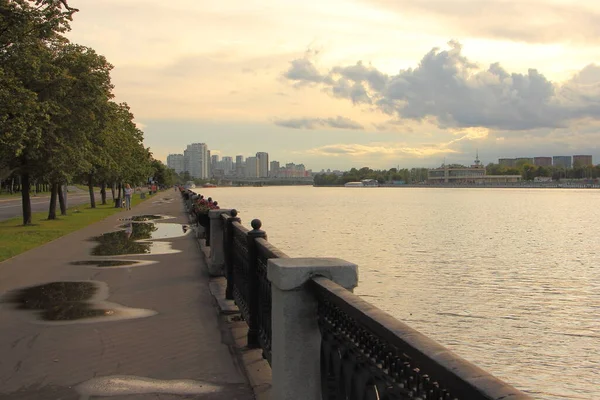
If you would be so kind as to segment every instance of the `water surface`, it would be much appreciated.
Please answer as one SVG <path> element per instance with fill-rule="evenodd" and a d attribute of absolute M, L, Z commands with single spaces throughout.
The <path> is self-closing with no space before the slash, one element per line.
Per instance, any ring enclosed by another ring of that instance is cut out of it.
<path fill-rule="evenodd" d="M 246 227 L 254 217 L 260 219 L 270 241 L 290 256 L 338 257 L 359 264 L 360 281 L 356 293 L 488 371 L 540 399 L 600 399 L 600 190 L 556 189 L 330 188 L 296 187 L 263 187 L 259 188 L 219 188 L 210 194 L 224 208 L 235 208 Z"/>

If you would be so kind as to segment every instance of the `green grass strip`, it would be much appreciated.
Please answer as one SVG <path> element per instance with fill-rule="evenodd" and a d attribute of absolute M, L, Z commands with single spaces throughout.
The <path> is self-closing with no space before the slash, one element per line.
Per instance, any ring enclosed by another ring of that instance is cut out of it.
<path fill-rule="evenodd" d="M 22 226 L 22 217 L 14 218 L 0 222 L 0 262 L 73 232 L 120 212 L 124 211 L 124 209 L 114 207 L 114 203 L 109 196 L 107 200 L 108 205 L 100 205 L 98 201 L 95 209 L 90 208 L 89 204 L 81 204 L 69 208 L 66 216 L 57 215 L 57 220 L 47 220 L 48 211 L 32 213 L 32 225 Z M 144 201 L 137 194 L 132 197 L 132 207 Z M 146 195 L 146 199 L 154 197 Z M 56 213 L 60 214 L 59 208 Z"/>

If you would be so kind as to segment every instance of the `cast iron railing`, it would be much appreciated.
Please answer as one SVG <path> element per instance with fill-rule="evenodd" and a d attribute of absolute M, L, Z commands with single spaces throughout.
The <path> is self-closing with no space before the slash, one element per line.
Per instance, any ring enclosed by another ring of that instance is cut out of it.
<path fill-rule="evenodd" d="M 266 236 L 255 239 L 256 253 L 256 267 L 255 272 L 258 278 L 258 328 L 259 342 L 260 346 L 263 350 L 263 356 L 271 365 L 272 324 L 271 317 L 272 292 L 271 283 L 267 277 L 267 263 L 268 259 L 279 258 L 288 258 L 287 255 L 268 242 Z"/>
<path fill-rule="evenodd" d="M 225 267 L 227 281 L 226 298 L 234 300 L 249 328 L 247 338 L 248 348 L 262 348 L 264 358 L 271 362 L 271 343 L 272 339 L 271 322 L 271 284 L 267 277 L 267 260 L 273 258 L 282 258 L 288 256 L 269 243 L 265 232 L 261 230 L 261 222 L 256 219 L 251 222 L 253 230 L 248 230 L 241 223 L 236 210 L 231 210 L 230 215 L 222 214 L 223 224 Z"/>
<path fill-rule="evenodd" d="M 400 400 L 409 399 L 432 400 L 523 400 L 532 398 L 484 371 L 325 277 L 314 277 L 305 285 L 317 302 L 319 328 L 321 333 L 321 388 L 323 400 Z M 227 283 L 226 298 L 235 300 L 248 327 L 248 348 L 262 348 L 264 357 L 271 363 L 271 346 L 273 334 L 271 330 L 271 284 L 267 277 L 268 259 L 289 257 L 268 242 L 259 220 L 252 220 L 252 230 L 245 228 L 241 223 L 236 210 L 231 210 L 230 215 L 223 214 L 223 242 Z"/>
<path fill-rule="evenodd" d="M 530 397 L 458 356 L 432 340 L 328 279 L 323 277 L 315 277 L 306 284 L 318 301 L 318 321 L 322 336 L 321 347 L 321 364 L 322 396 L 323 400 L 351 399 L 381 399 L 396 400 L 411 399 L 436 400 L 459 399 L 471 400 L 530 399 Z"/>

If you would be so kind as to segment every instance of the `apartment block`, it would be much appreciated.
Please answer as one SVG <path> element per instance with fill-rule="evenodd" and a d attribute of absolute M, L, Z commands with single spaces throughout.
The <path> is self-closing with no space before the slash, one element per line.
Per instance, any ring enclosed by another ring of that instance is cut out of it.
<path fill-rule="evenodd" d="M 167 167 L 174 170 L 177 174 L 181 174 L 185 169 L 184 168 L 184 155 L 182 154 L 170 154 L 167 158 Z"/>
<path fill-rule="evenodd" d="M 592 155 L 574 155 L 573 158 L 573 165 L 576 166 L 588 166 L 593 165 Z"/>
<path fill-rule="evenodd" d="M 572 168 L 572 160 L 571 156 L 553 156 L 553 166 L 555 167 Z"/>
<path fill-rule="evenodd" d="M 516 159 L 514 158 L 501 158 L 498 160 L 498 164 L 502 166 L 509 167 L 515 167 L 516 165 Z"/>
<path fill-rule="evenodd" d="M 536 166 L 551 167 L 552 165 L 552 157 L 542 156 L 540 157 L 534 157 L 534 165 Z"/>

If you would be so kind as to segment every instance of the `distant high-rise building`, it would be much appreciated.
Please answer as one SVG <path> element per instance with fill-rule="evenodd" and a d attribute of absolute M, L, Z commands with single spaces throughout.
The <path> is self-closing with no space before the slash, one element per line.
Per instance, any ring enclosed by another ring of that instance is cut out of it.
<path fill-rule="evenodd" d="M 184 155 L 182 154 L 170 154 L 167 158 L 167 167 L 173 169 L 177 174 L 181 174 L 184 170 Z"/>
<path fill-rule="evenodd" d="M 272 177 L 279 177 L 280 163 L 277 161 L 271 161 L 270 163 L 270 167 L 269 176 Z"/>
<path fill-rule="evenodd" d="M 537 166 L 541 166 L 548 167 L 552 166 L 552 157 L 542 156 L 544 157 L 534 157 L 534 165 Z"/>
<path fill-rule="evenodd" d="M 582 167 L 583 166 L 588 166 L 593 165 L 592 155 L 574 155 L 573 158 L 573 165 Z"/>
<path fill-rule="evenodd" d="M 572 168 L 572 161 L 571 156 L 553 156 L 553 166 L 557 167 Z"/>
<path fill-rule="evenodd" d="M 223 156 L 222 161 L 221 160 L 222 168 L 227 176 L 228 175 L 232 174 L 234 170 L 233 165 L 233 161 L 232 157 L 227 156 Z"/>
<path fill-rule="evenodd" d="M 244 177 L 245 175 L 245 164 L 243 155 L 237 155 L 235 164 L 236 166 L 235 175 L 238 177 Z"/>
<path fill-rule="evenodd" d="M 258 177 L 268 177 L 269 165 L 269 158 L 268 153 L 264 152 L 257 152 L 256 155 L 258 166 Z"/>
<path fill-rule="evenodd" d="M 534 163 L 534 158 L 530 157 L 522 157 L 518 158 L 515 158 L 515 165 L 518 166 L 522 164 L 528 164 L 533 165 Z"/>
<path fill-rule="evenodd" d="M 192 178 L 205 179 L 209 177 L 209 151 L 205 143 L 195 143 L 188 145 L 184 153 L 184 161 L 187 165 L 187 170 Z"/>
<path fill-rule="evenodd" d="M 516 165 L 516 160 L 513 158 L 501 158 L 498 160 L 498 164 L 502 166 L 509 167 L 515 167 Z"/>
<path fill-rule="evenodd" d="M 245 173 L 246 177 L 251 178 L 255 178 L 259 176 L 258 173 L 259 173 L 258 166 L 258 158 L 256 157 L 248 157 L 246 160 L 246 169 Z"/>
<path fill-rule="evenodd" d="M 206 156 L 207 171 L 206 172 L 206 178 L 210 178 L 212 175 L 212 166 L 210 160 L 211 162 L 211 154 L 210 150 L 207 149 Z"/>

